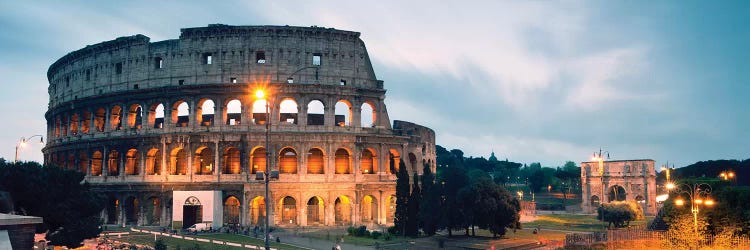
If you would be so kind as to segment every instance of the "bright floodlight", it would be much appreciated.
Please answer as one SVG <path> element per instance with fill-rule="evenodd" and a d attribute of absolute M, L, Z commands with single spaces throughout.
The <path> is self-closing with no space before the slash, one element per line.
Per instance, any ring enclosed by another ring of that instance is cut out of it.
<path fill-rule="evenodd" d="M 701 199 L 695 199 L 695 203 L 698 204 L 702 204 L 703 202 L 703 200 Z"/>
<path fill-rule="evenodd" d="M 712 199 L 708 199 L 705 201 L 705 205 L 707 206 L 711 206 L 714 205 L 714 201 Z"/>
<path fill-rule="evenodd" d="M 262 99 L 265 97 L 265 94 L 263 90 L 257 90 L 255 94 L 257 98 Z"/>
<path fill-rule="evenodd" d="M 674 184 L 670 182 L 671 183 L 667 183 L 666 185 L 667 189 L 668 189 L 670 190 L 675 188 L 675 185 Z"/>
<path fill-rule="evenodd" d="M 683 206 L 684 204 L 684 200 L 683 200 L 680 198 L 679 198 L 675 200 L 675 205 L 679 206 Z"/>

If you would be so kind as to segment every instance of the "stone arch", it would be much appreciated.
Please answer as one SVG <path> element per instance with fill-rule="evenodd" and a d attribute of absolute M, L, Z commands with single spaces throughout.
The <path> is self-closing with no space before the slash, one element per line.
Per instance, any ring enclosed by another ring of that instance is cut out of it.
<path fill-rule="evenodd" d="M 310 101 L 307 105 L 307 125 L 324 125 L 325 121 L 325 105 L 321 100 L 315 99 Z"/>
<path fill-rule="evenodd" d="M 171 115 L 171 122 L 177 127 L 187 127 L 189 124 L 189 120 L 190 108 L 188 103 L 182 100 L 180 100 L 175 102 L 172 106 Z"/>
<path fill-rule="evenodd" d="M 279 105 L 279 120 L 280 124 L 298 124 L 298 118 L 299 108 L 297 102 L 292 98 L 289 97 L 282 99 Z"/>
<path fill-rule="evenodd" d="M 263 196 L 255 196 L 250 202 L 250 223 L 256 225 L 265 225 L 266 210 L 265 199 Z"/>
<path fill-rule="evenodd" d="M 199 175 L 209 175 L 213 174 L 214 166 L 214 151 L 210 147 L 204 146 L 200 146 L 195 152 L 193 162 L 194 174 Z"/>
<path fill-rule="evenodd" d="M 592 195 L 594 196 L 591 196 L 590 202 L 592 207 L 598 207 L 600 204 L 600 198 L 596 195 Z"/>
<path fill-rule="evenodd" d="M 111 129 L 114 130 L 121 130 L 122 126 L 122 120 L 123 110 L 121 106 L 119 105 L 115 105 L 111 108 L 110 117 L 110 121 Z"/>
<path fill-rule="evenodd" d="M 198 102 L 195 108 L 195 119 L 197 123 L 201 126 L 213 126 L 214 122 L 215 112 L 215 102 L 211 99 L 205 98 L 201 98 Z"/>
<path fill-rule="evenodd" d="M 352 118 L 352 103 L 347 100 L 339 100 L 335 105 L 335 109 L 334 113 L 335 115 L 335 120 L 334 122 L 335 126 L 340 126 L 342 127 L 347 126 L 351 126 Z"/>
<path fill-rule="evenodd" d="M 360 212 L 361 213 L 360 217 L 362 223 L 378 223 L 378 205 L 377 200 L 374 196 L 370 195 L 365 195 L 362 200 Z"/>
<path fill-rule="evenodd" d="M 120 153 L 116 150 L 110 150 L 107 157 L 108 175 L 109 176 L 118 176 L 119 174 L 120 160 Z"/>
<path fill-rule="evenodd" d="M 148 118 L 148 122 L 150 127 L 155 128 L 163 128 L 165 116 L 165 109 L 163 104 L 161 103 L 154 103 L 149 107 Z"/>
<path fill-rule="evenodd" d="M 223 220 L 225 225 L 239 225 L 240 222 L 239 218 L 240 208 L 241 204 L 239 199 L 234 196 L 229 196 L 224 200 L 223 213 Z"/>
<path fill-rule="evenodd" d="M 107 215 L 107 224 L 117 224 L 119 223 L 120 215 L 120 202 L 117 198 L 113 197 L 109 197 L 108 200 L 106 207 Z"/>
<path fill-rule="evenodd" d="M 159 149 L 155 148 L 151 148 L 147 153 L 146 164 L 146 174 L 149 175 L 156 175 L 161 174 L 162 164 L 161 157 L 161 153 Z"/>
<path fill-rule="evenodd" d="M 267 155 L 266 150 L 264 147 L 256 147 L 250 152 L 252 152 L 250 156 L 251 168 L 251 173 L 254 174 L 261 171 L 265 172 L 266 170 L 266 159 Z"/>
<path fill-rule="evenodd" d="M 161 202 L 160 198 L 153 196 L 149 197 L 143 207 L 144 209 L 143 213 L 145 221 L 144 222 L 145 225 L 152 225 L 152 226 L 160 224 L 162 211 Z"/>
<path fill-rule="evenodd" d="M 86 134 L 90 133 L 91 114 L 91 112 L 89 111 L 84 111 L 83 114 L 83 118 L 81 122 L 81 133 Z"/>
<path fill-rule="evenodd" d="M 222 166 L 222 174 L 241 174 L 240 152 L 238 148 L 229 146 L 223 150 L 222 161 L 223 165 Z"/>
<path fill-rule="evenodd" d="M 388 165 L 388 169 L 386 169 L 390 172 L 388 173 L 395 174 L 399 171 L 400 163 L 400 154 L 398 151 L 394 149 L 390 149 L 389 152 Z"/>
<path fill-rule="evenodd" d="M 58 116 L 56 119 L 55 117 L 55 122 L 54 127 L 55 131 L 54 133 L 55 137 L 60 137 L 61 127 L 61 120 Z"/>
<path fill-rule="evenodd" d="M 360 159 L 360 163 L 361 173 L 364 174 L 376 174 L 377 170 L 375 166 L 377 166 L 377 156 L 374 149 L 370 148 L 366 148 L 362 150 L 362 154 Z"/>
<path fill-rule="evenodd" d="M 100 176 L 102 175 L 102 171 L 103 155 L 100 151 L 96 151 L 92 153 L 91 170 L 91 175 L 94 176 Z"/>
<path fill-rule="evenodd" d="M 102 106 L 95 111 L 94 118 L 94 124 L 96 131 L 100 132 L 104 132 L 105 126 L 106 115 L 106 111 Z"/>
<path fill-rule="evenodd" d="M 70 122 L 69 128 L 72 135 L 76 135 L 78 134 L 79 122 L 79 118 L 80 120 L 78 113 L 73 113 L 70 118 Z"/>
<path fill-rule="evenodd" d="M 377 121 L 377 114 L 375 109 L 375 105 L 370 101 L 365 101 L 361 106 L 360 116 L 361 122 L 361 127 L 366 128 L 374 127 Z"/>
<path fill-rule="evenodd" d="M 282 174 L 297 174 L 297 170 L 298 154 L 293 148 L 289 147 L 285 147 L 279 152 L 278 159 L 279 172 Z"/>
<path fill-rule="evenodd" d="M 335 153 L 335 174 L 350 174 L 352 173 L 351 166 L 351 155 L 349 151 L 347 149 L 343 148 L 338 148 Z"/>
<path fill-rule="evenodd" d="M 75 153 L 73 152 L 69 152 L 67 156 L 67 162 L 65 166 L 65 169 L 75 169 L 75 159 L 76 161 Z"/>
<path fill-rule="evenodd" d="M 396 196 L 394 195 L 390 195 L 387 197 L 387 201 L 385 209 L 386 220 L 389 224 L 394 222 L 396 206 Z"/>
<path fill-rule="evenodd" d="M 141 105 L 136 103 L 137 104 L 132 104 L 128 109 L 128 127 L 130 128 L 141 129 L 142 127 L 142 121 L 143 109 Z"/>
<path fill-rule="evenodd" d="M 125 200 L 124 207 L 125 214 L 126 224 L 133 225 L 137 225 L 138 223 L 139 216 L 140 212 L 140 201 L 136 198 L 132 196 L 130 196 Z"/>
<path fill-rule="evenodd" d="M 323 199 L 319 196 L 312 196 L 307 202 L 307 225 L 317 226 L 325 224 L 325 205 Z"/>
<path fill-rule="evenodd" d="M 281 225 L 297 225 L 297 203 L 296 199 L 290 196 L 286 196 L 279 200 L 279 204 L 281 208 Z"/>
<path fill-rule="evenodd" d="M 335 225 L 342 226 L 351 224 L 352 220 L 352 203 L 349 197 L 345 195 L 337 197 L 334 203 L 334 219 Z"/>
<path fill-rule="evenodd" d="M 264 99 L 258 99 L 253 102 L 252 109 L 252 119 L 254 124 L 262 125 L 267 123 L 266 122 L 268 121 L 267 114 L 267 110 L 270 114 L 270 106 L 268 106 L 268 110 L 267 109 L 267 101 Z"/>
<path fill-rule="evenodd" d="M 85 152 L 81 151 L 80 153 L 79 151 L 77 170 L 82 173 L 85 174 L 87 173 L 87 166 L 89 165 L 89 161 L 88 154 Z"/>
<path fill-rule="evenodd" d="M 309 150 L 307 154 L 308 159 L 307 160 L 307 174 L 325 174 L 325 154 L 323 150 L 319 148 L 315 147 Z"/>
<path fill-rule="evenodd" d="M 410 167 L 412 171 L 410 174 L 414 173 L 418 173 L 419 169 L 417 164 L 418 164 L 417 158 L 415 154 L 413 153 L 409 153 L 408 158 L 409 156 L 409 169 Z M 407 169 L 408 171 L 408 168 Z"/>
<path fill-rule="evenodd" d="M 170 175 L 187 175 L 187 154 L 183 148 L 178 147 L 173 149 L 170 153 L 170 159 L 169 163 Z"/>
<path fill-rule="evenodd" d="M 136 175 L 140 174 L 140 155 L 137 149 L 129 149 L 126 154 L 125 169 L 125 175 Z"/>
<path fill-rule="evenodd" d="M 614 185 L 608 188 L 608 194 L 607 196 L 608 202 L 617 201 L 622 201 L 626 200 L 627 195 L 626 191 L 622 186 L 618 185 Z"/>
<path fill-rule="evenodd" d="M 226 103 L 224 113 L 225 121 L 225 125 L 229 125 L 232 126 L 241 124 L 242 116 L 242 102 L 238 99 L 231 99 Z"/>

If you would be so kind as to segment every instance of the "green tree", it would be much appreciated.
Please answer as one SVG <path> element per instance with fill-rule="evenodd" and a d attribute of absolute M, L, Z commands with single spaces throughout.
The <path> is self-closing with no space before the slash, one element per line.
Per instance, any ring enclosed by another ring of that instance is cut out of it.
<path fill-rule="evenodd" d="M 404 234 L 408 219 L 407 206 L 410 194 L 409 179 L 408 173 L 404 164 L 402 160 L 399 165 L 399 169 L 397 173 L 396 190 L 396 210 L 394 216 L 394 224 L 395 232 L 399 234 Z"/>
<path fill-rule="evenodd" d="M 643 213 L 641 207 L 636 203 L 632 201 L 616 201 L 614 202 L 602 204 L 602 206 L 597 209 L 598 215 L 597 217 L 598 219 L 609 223 L 608 226 L 609 227 L 613 225 L 617 228 L 621 228 L 629 225 L 629 222 L 634 220 L 643 218 Z"/>
<path fill-rule="evenodd" d="M 462 209 L 462 205 L 458 197 L 459 190 L 468 184 L 468 177 L 465 171 L 461 165 L 450 166 L 445 168 L 441 177 L 441 185 L 443 189 L 444 199 L 444 204 L 441 208 L 441 226 L 447 230 L 449 236 L 452 236 L 452 231 L 463 228 L 463 226 L 465 219 L 464 212 Z"/>
<path fill-rule="evenodd" d="M 435 184 L 435 175 L 432 174 L 429 164 L 424 164 L 423 174 L 421 178 L 422 188 L 422 199 L 420 203 L 419 219 L 423 230 L 427 235 L 431 236 L 435 234 L 439 226 L 440 220 L 441 196 L 442 196 L 440 188 Z"/>
<path fill-rule="evenodd" d="M 81 246 L 84 239 L 96 237 L 101 232 L 99 216 L 104 204 L 103 197 L 90 190 L 89 184 L 84 182 L 84 174 L 71 170 L 65 170 L 52 166 L 43 167 L 37 163 L 33 162 L 6 163 L 0 161 L 0 190 L 9 192 L 13 199 L 15 212 L 24 215 L 38 216 L 43 218 L 43 223 L 36 227 L 37 234 L 47 232 L 47 239 L 51 241 L 51 244 L 73 248 Z"/>
<path fill-rule="evenodd" d="M 411 193 L 407 205 L 407 218 L 406 231 L 405 235 L 412 237 L 417 237 L 419 228 L 419 216 L 420 206 L 421 192 L 419 184 L 419 178 L 417 173 L 415 172 L 413 176 L 413 183 Z"/>
<path fill-rule="evenodd" d="M 167 250 L 167 246 L 162 239 L 159 239 L 155 241 L 154 246 L 154 250 Z"/>

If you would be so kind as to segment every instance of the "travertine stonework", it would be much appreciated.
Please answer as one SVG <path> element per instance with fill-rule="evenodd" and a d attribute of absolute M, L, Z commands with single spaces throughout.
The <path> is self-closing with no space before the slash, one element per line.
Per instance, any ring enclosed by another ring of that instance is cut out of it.
<path fill-rule="evenodd" d="M 601 173 L 598 161 L 581 163 L 582 200 L 582 208 L 585 213 L 596 213 L 603 196 L 606 203 L 616 200 L 627 200 L 639 202 L 643 209 L 645 215 L 656 215 L 656 184 L 655 179 L 656 175 L 653 160 L 620 160 L 618 161 L 603 161 L 602 165 L 603 175 Z"/>
<path fill-rule="evenodd" d="M 356 32 L 317 27 L 209 25 L 205 27 L 183 29 L 179 39 L 154 42 L 142 35 L 123 37 L 89 46 L 70 53 L 53 63 L 48 72 L 50 102 L 46 115 L 49 142 L 43 150 L 46 162 L 85 172 L 87 181 L 110 198 L 102 216 L 109 224 L 170 225 L 172 190 L 221 190 L 223 195 L 223 224 L 252 225 L 263 223 L 264 183 L 256 178 L 256 173 L 265 170 L 266 105 L 252 93 L 261 87 L 270 93 L 270 167 L 280 172 L 280 179 L 271 181 L 272 223 L 279 226 L 385 225 L 392 224 L 395 200 L 395 171 L 402 161 L 410 172 L 421 173 L 424 163 L 435 169 L 435 134 L 431 129 L 404 121 L 390 121 L 384 101 L 386 91 L 375 75 L 364 43 Z"/>

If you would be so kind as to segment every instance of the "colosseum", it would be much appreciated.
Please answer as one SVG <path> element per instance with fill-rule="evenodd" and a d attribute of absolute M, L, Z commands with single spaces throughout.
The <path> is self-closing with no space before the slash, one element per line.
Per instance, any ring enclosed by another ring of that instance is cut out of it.
<path fill-rule="evenodd" d="M 63 56 L 48 68 L 50 101 L 46 114 L 48 143 L 43 150 L 45 162 L 85 173 L 85 180 L 108 198 L 101 217 L 108 224 L 184 228 L 197 222 L 211 222 L 215 227 L 263 225 L 267 215 L 271 225 L 281 227 L 320 227 L 353 225 L 384 226 L 392 224 L 395 207 L 395 173 L 401 165 L 411 173 L 421 174 L 424 165 L 435 168 L 435 134 L 431 129 L 413 123 L 396 120 L 391 124 L 384 100 L 386 91 L 383 81 L 377 79 L 360 33 L 319 27 L 265 26 L 233 26 L 216 24 L 203 27 L 181 29 L 180 38 L 151 43 L 145 35 L 135 35 L 91 45 Z M 265 174 L 270 173 L 270 212 L 265 214 Z M 255 96 L 257 90 L 265 90 L 266 96 Z"/>

